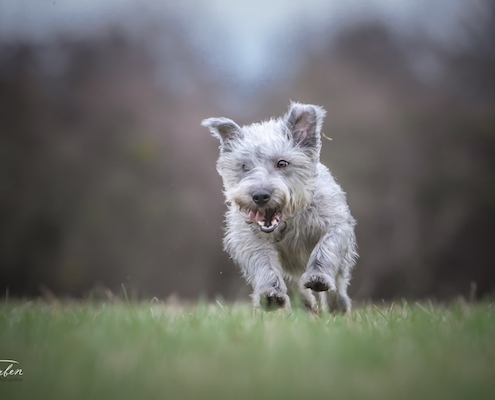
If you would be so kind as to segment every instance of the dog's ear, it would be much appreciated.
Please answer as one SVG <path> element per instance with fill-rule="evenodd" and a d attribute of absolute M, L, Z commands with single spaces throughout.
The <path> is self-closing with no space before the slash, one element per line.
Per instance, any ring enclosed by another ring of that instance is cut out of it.
<path fill-rule="evenodd" d="M 290 134 L 296 143 L 302 147 L 308 147 L 320 149 L 321 144 L 321 130 L 326 113 L 324 109 L 315 105 L 303 104 L 292 102 L 288 112 L 285 116 L 285 122 Z"/>
<path fill-rule="evenodd" d="M 201 125 L 209 128 L 212 135 L 213 136 L 220 140 L 222 145 L 229 141 L 229 140 L 242 137 L 242 132 L 240 127 L 233 121 L 227 118 L 219 117 L 221 118 L 209 118 L 202 121 Z"/>

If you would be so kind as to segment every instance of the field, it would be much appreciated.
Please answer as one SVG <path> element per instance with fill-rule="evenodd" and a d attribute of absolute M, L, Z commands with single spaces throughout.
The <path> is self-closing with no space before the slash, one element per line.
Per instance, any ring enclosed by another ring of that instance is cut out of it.
<path fill-rule="evenodd" d="M 495 308 L 493 303 L 485 302 L 474 304 L 459 301 L 448 305 L 427 303 L 379 305 L 357 305 L 349 316 L 312 316 L 301 310 L 290 312 L 253 312 L 248 305 L 202 304 L 185 306 L 126 302 L 110 303 L 16 302 L 0 303 L 0 359 L 17 361 L 14 367 L 22 370 L 22 376 L 0 376 L 0 399 L 310 399 L 495 399 Z M 9 364 L 1 362 L 0 371 Z"/>

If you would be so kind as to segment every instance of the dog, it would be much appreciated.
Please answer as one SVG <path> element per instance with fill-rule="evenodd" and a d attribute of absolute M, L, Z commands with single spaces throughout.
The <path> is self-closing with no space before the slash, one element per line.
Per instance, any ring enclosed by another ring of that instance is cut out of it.
<path fill-rule="evenodd" d="M 319 106 L 292 102 L 287 113 L 282 117 L 241 127 L 229 118 L 209 118 L 202 121 L 202 125 L 209 128 L 211 134 L 220 141 L 220 155 L 217 162 L 217 170 L 222 178 L 228 210 L 226 214 L 226 233 L 224 239 L 224 248 L 238 266 L 246 280 L 253 288 L 252 299 L 254 308 L 274 309 L 278 308 L 291 309 L 287 283 L 297 283 L 303 303 L 313 312 L 324 311 L 348 313 L 351 308 L 351 301 L 347 293 L 351 272 L 358 256 L 354 229 L 355 223 L 346 201 L 346 195 L 327 168 L 320 161 L 322 126 L 326 111 Z M 314 292 L 319 293 L 319 306 Z"/>

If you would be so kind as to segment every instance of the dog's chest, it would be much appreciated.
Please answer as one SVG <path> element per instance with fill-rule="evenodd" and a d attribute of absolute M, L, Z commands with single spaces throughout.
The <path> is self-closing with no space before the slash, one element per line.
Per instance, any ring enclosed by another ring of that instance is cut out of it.
<path fill-rule="evenodd" d="M 296 218 L 287 222 L 287 227 L 275 245 L 278 253 L 280 262 L 285 273 L 289 275 L 298 276 L 302 274 L 306 269 L 311 253 L 324 234 L 324 230 L 317 224 L 310 224 L 311 219 L 305 218 Z"/>

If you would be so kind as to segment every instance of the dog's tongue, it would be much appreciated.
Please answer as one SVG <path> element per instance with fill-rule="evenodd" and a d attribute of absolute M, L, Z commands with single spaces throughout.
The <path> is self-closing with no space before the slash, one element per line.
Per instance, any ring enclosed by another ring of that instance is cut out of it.
<path fill-rule="evenodd" d="M 261 210 L 255 211 L 257 212 L 251 211 L 249 213 L 249 220 L 254 223 L 256 223 L 264 221 L 265 216 L 265 212 Z"/>

